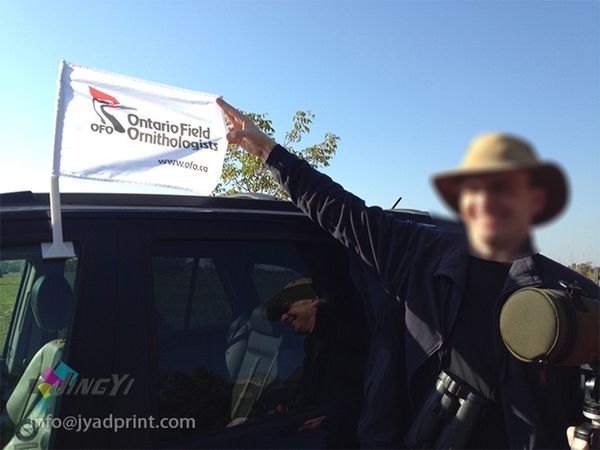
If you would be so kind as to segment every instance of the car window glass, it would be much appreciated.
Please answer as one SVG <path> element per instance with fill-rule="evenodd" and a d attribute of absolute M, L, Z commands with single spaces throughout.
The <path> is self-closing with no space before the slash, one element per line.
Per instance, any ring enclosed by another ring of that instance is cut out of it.
<path fill-rule="evenodd" d="M 0 252 L 0 341 L 3 345 L 0 361 L 0 446 L 9 449 L 29 446 L 48 448 L 51 429 L 43 420 L 53 415 L 58 397 L 57 389 L 60 382 L 53 371 L 63 363 L 63 352 L 68 335 L 68 329 L 74 297 L 73 293 L 77 271 L 77 257 L 69 260 L 42 260 L 39 245 L 27 247 L 3 247 Z"/>
<path fill-rule="evenodd" d="M 279 291 L 284 286 L 290 282 L 302 278 L 303 274 L 287 267 L 280 265 L 273 264 L 255 263 L 252 268 L 252 277 L 253 283 L 256 288 L 261 303 L 265 302 Z"/>
<path fill-rule="evenodd" d="M 25 266 L 25 261 L 17 259 L 15 260 L 6 260 L 0 261 L 0 344 L 4 347 L 8 330 L 15 305 L 15 301 Z"/>
<path fill-rule="evenodd" d="M 159 412 L 162 417 L 195 417 L 196 425 L 193 430 L 161 431 L 161 440 L 171 442 L 187 434 L 200 435 L 252 426 L 261 422 L 314 411 L 315 418 L 321 417 L 333 403 L 354 402 L 352 408 L 358 411 L 366 349 L 364 307 L 351 279 L 343 251 L 333 244 L 266 241 L 163 241 L 155 243 L 152 252 L 152 275 L 157 334 L 157 350 L 159 377 Z M 300 333 L 292 324 L 273 319 L 267 312 L 270 299 L 290 282 L 310 277 L 322 287 L 323 302 L 316 313 L 315 327 L 309 333 Z M 334 319 L 339 314 L 343 326 Z"/>
<path fill-rule="evenodd" d="M 159 332 L 166 329 L 181 330 L 185 328 L 185 314 L 187 303 L 187 299 L 188 287 L 191 281 L 193 258 L 177 257 L 156 257 L 152 259 L 154 295 L 157 315 L 160 319 Z"/>
<path fill-rule="evenodd" d="M 231 319 L 231 309 L 226 296 L 223 285 L 218 275 L 214 262 L 209 258 L 193 258 L 175 256 L 171 257 L 156 257 L 152 259 L 155 304 L 159 321 L 159 332 L 166 332 L 193 329 L 211 325 L 224 324 Z"/>
<path fill-rule="evenodd" d="M 196 284 L 197 288 L 194 293 L 194 299 L 190 313 L 190 327 L 199 327 L 213 325 L 219 325 L 227 323 L 231 320 L 232 312 L 222 283 L 219 277 L 213 260 L 207 258 L 198 260 Z"/>

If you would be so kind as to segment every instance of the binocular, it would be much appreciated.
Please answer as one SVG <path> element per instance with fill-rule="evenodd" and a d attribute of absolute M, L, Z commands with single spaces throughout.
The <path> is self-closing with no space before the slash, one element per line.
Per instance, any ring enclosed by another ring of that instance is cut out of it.
<path fill-rule="evenodd" d="M 416 449 L 431 448 L 440 449 L 465 448 L 474 426 L 490 402 L 480 394 L 472 390 L 464 383 L 455 379 L 450 375 L 442 371 L 439 375 L 434 389 L 425 402 L 405 438 L 405 443 L 408 448 Z"/>

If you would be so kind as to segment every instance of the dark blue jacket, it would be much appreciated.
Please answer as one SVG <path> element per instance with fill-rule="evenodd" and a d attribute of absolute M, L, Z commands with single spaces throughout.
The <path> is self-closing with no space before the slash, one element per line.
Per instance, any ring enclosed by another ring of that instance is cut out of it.
<path fill-rule="evenodd" d="M 425 361 L 440 349 L 453 327 L 464 293 L 468 255 L 465 243 L 443 236 L 434 229 L 407 221 L 400 221 L 378 207 L 367 207 L 364 202 L 278 145 L 271 153 L 266 163 L 279 183 L 285 188 L 296 206 L 348 248 L 353 249 L 365 262 L 376 270 L 387 294 L 393 299 L 376 312 L 378 318 L 373 334 L 365 384 L 364 408 L 359 427 L 359 436 L 363 447 L 378 448 L 401 447 L 403 437 L 416 413 L 411 394 L 415 374 Z M 546 367 L 541 377 L 539 365 L 523 363 L 508 355 L 498 336 L 498 343 L 492 351 L 503 360 L 500 388 L 510 448 L 567 448 L 565 432 L 568 425 L 576 425 L 582 421 L 580 396 L 577 391 L 580 381 L 577 368 Z M 572 281 L 579 280 L 589 297 L 598 297 L 598 286 L 575 272 L 539 254 L 535 254 L 514 261 L 497 304 L 497 311 L 512 292 L 526 286 L 559 288 L 558 280 Z"/>

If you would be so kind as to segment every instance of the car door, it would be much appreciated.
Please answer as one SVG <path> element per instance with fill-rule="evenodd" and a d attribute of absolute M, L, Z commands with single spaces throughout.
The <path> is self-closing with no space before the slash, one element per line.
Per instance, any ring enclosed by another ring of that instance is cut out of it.
<path fill-rule="evenodd" d="M 362 385 L 369 335 L 368 314 L 357 271 L 346 250 L 303 220 L 258 220 L 254 216 L 251 221 L 239 219 L 213 223 L 180 221 L 148 230 L 146 247 L 144 251 L 147 291 L 145 296 L 151 317 L 150 389 L 155 400 L 154 408 L 159 425 L 152 431 L 157 447 L 197 448 L 356 448 L 356 426 L 361 406 Z M 318 335 L 299 335 L 287 324 L 265 318 L 264 304 L 292 280 L 313 278 L 331 318 Z"/>
<path fill-rule="evenodd" d="M 40 243 L 51 240 L 47 216 L 31 213 L 12 220 L 8 217 L 3 218 L 0 241 L 0 343 L 2 350 L 0 361 L 0 384 L 1 388 L 0 415 L 0 448 L 45 448 L 63 446 L 52 442 L 65 431 L 61 421 L 63 401 L 68 398 L 76 405 L 75 414 L 88 413 L 75 392 L 71 395 L 60 387 L 74 382 L 77 374 L 85 376 L 90 372 L 83 361 L 77 361 L 72 351 L 80 342 L 85 344 L 85 339 L 75 342 L 77 333 L 81 329 L 75 316 L 84 306 L 82 302 L 82 284 L 89 257 L 95 253 L 94 248 L 86 245 L 86 238 L 78 224 L 65 220 L 65 238 L 74 242 L 76 257 L 67 259 L 42 259 Z M 95 435 L 97 444 L 102 446 L 102 440 Z M 102 334 L 96 333 L 96 338 L 102 339 Z M 101 317 L 95 316 L 96 321 L 101 322 Z M 94 432 L 87 435 L 94 438 Z M 91 345 L 88 350 L 95 351 Z"/>

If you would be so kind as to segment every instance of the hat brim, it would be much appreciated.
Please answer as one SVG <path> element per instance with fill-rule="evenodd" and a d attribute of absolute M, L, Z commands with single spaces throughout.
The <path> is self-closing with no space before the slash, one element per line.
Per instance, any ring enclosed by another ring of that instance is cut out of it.
<path fill-rule="evenodd" d="M 533 224 L 542 224 L 556 217 L 564 208 L 568 200 L 568 187 L 566 179 L 560 167 L 554 163 L 510 164 L 505 163 L 470 169 L 460 169 L 438 173 L 432 176 L 431 180 L 440 196 L 450 208 L 459 214 L 459 198 L 461 181 L 468 176 L 509 172 L 525 170 L 535 176 L 536 184 L 544 188 L 547 194 L 544 208 L 533 220 Z"/>
<path fill-rule="evenodd" d="M 263 318 L 270 320 L 280 320 L 282 314 L 286 311 L 288 306 L 299 300 L 316 298 L 317 294 L 312 284 L 305 284 L 291 287 L 283 290 L 273 296 L 262 305 L 261 310 Z"/>

